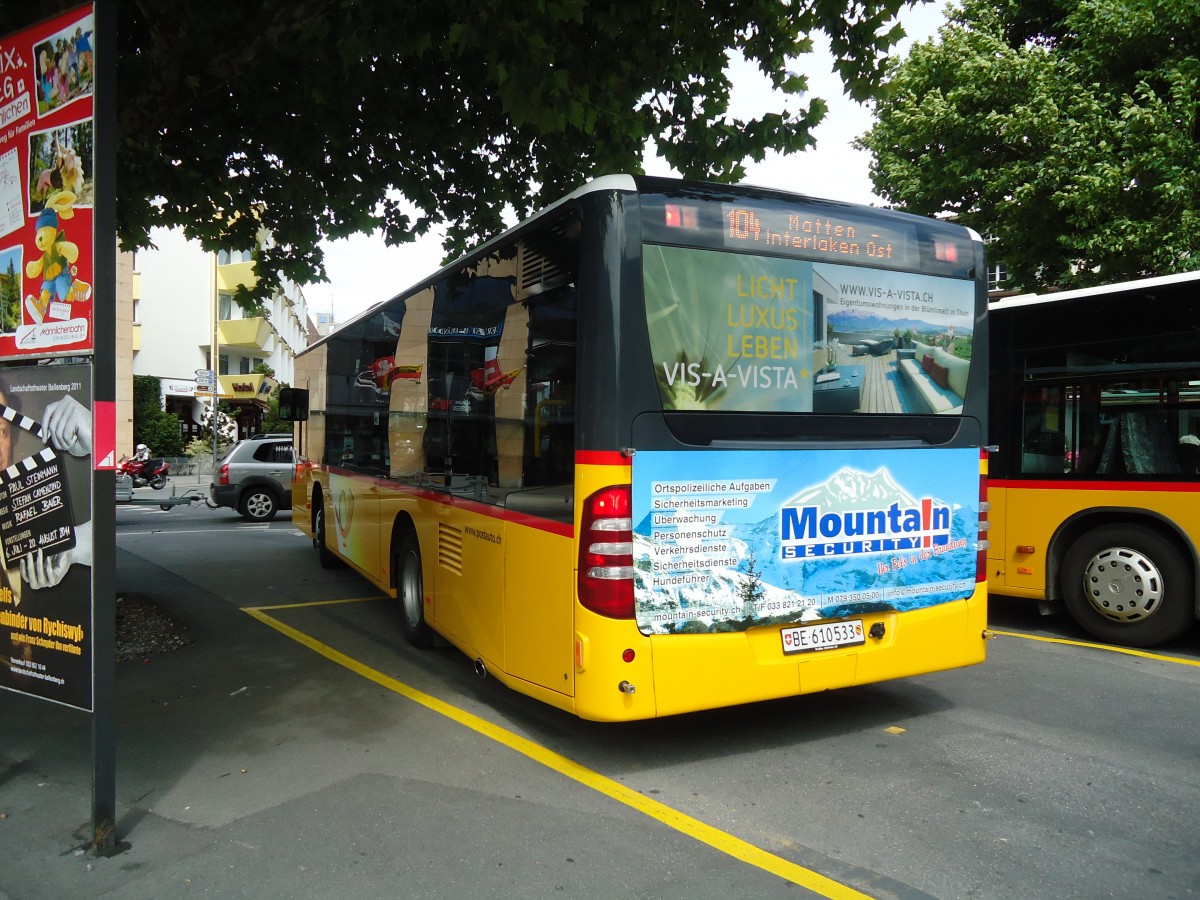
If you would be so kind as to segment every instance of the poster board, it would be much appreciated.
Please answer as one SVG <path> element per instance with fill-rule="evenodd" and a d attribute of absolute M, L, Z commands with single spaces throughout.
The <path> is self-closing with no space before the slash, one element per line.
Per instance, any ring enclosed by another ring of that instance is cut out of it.
<path fill-rule="evenodd" d="M 96 67 L 92 5 L 86 5 L 0 38 L 0 360 L 88 354 L 94 350 L 94 253 L 95 147 L 93 94 Z"/>

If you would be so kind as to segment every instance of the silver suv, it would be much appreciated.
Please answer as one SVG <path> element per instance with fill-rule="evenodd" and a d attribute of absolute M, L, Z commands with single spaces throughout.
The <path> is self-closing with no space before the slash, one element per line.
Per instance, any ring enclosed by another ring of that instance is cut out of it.
<path fill-rule="evenodd" d="M 210 497 L 213 504 L 237 509 L 244 518 L 259 522 L 271 521 L 279 509 L 291 509 L 291 488 L 296 462 L 292 436 L 284 434 L 265 434 L 253 436 L 232 445 L 218 462 L 210 488 Z"/>

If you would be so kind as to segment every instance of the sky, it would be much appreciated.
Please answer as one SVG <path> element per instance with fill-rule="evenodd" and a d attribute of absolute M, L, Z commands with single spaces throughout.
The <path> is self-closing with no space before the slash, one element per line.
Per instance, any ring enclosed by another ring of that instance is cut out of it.
<path fill-rule="evenodd" d="M 873 192 L 869 177 L 870 154 L 852 148 L 852 140 L 868 131 L 873 121 L 869 109 L 846 98 L 826 46 L 816 38 L 814 52 L 798 60 L 793 68 L 809 76 L 809 94 L 825 99 L 830 108 L 825 120 L 814 132 L 816 147 L 803 153 L 787 155 L 770 154 L 761 162 L 748 165 L 745 183 L 786 189 L 811 196 L 865 204 L 883 203 Z M 362 235 L 322 245 L 329 282 L 303 287 L 311 318 L 332 312 L 337 322 L 345 322 L 373 304 L 390 298 L 437 270 L 443 256 L 439 235 L 433 234 L 403 247 L 387 247 L 381 235 Z M 741 64 L 734 67 L 730 114 L 745 118 L 781 107 L 767 80 L 752 65 Z M 943 21 L 947 0 L 938 0 L 901 13 L 900 20 L 909 35 L 896 50 L 902 57 L 914 41 L 923 41 L 935 35 Z M 647 174 L 675 175 L 660 158 L 645 160 Z"/>

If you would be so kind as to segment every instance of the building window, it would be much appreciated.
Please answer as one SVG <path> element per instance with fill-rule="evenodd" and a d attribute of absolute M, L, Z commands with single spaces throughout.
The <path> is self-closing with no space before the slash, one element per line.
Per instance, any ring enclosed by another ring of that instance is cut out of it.
<path fill-rule="evenodd" d="M 233 298 L 231 293 L 221 292 L 218 299 L 219 303 L 218 318 L 222 321 L 227 321 L 232 318 Z"/>
<path fill-rule="evenodd" d="M 988 267 L 988 290 L 991 291 L 1002 289 L 1007 278 L 1006 266 L 1003 264 L 997 264 Z"/>
<path fill-rule="evenodd" d="M 253 258 L 252 250 L 234 251 L 223 249 L 218 251 L 217 256 L 218 265 L 224 265 L 235 264 L 243 262 L 251 262 Z"/>

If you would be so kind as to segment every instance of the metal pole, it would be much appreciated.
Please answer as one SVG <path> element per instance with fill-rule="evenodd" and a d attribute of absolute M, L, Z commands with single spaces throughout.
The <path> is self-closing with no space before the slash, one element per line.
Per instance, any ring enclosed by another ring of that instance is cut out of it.
<path fill-rule="evenodd" d="M 216 476 L 218 456 L 218 427 L 217 423 L 218 411 L 219 387 L 219 298 L 217 286 L 217 255 L 211 253 L 210 288 L 212 311 L 212 340 L 210 352 L 210 366 L 213 373 L 211 422 L 212 426 L 212 479 Z"/>
<path fill-rule="evenodd" d="M 116 218 L 115 214 L 117 119 L 117 4 L 93 4 L 95 34 L 94 145 L 95 188 L 93 242 L 95 292 L 92 385 L 93 408 L 101 404 L 116 406 Z M 97 469 L 93 462 L 92 487 L 93 563 L 92 567 L 93 643 L 92 745 L 93 753 L 92 806 L 92 847 L 94 852 L 111 851 L 117 843 L 116 802 L 115 628 L 115 479 L 112 469 Z"/>

